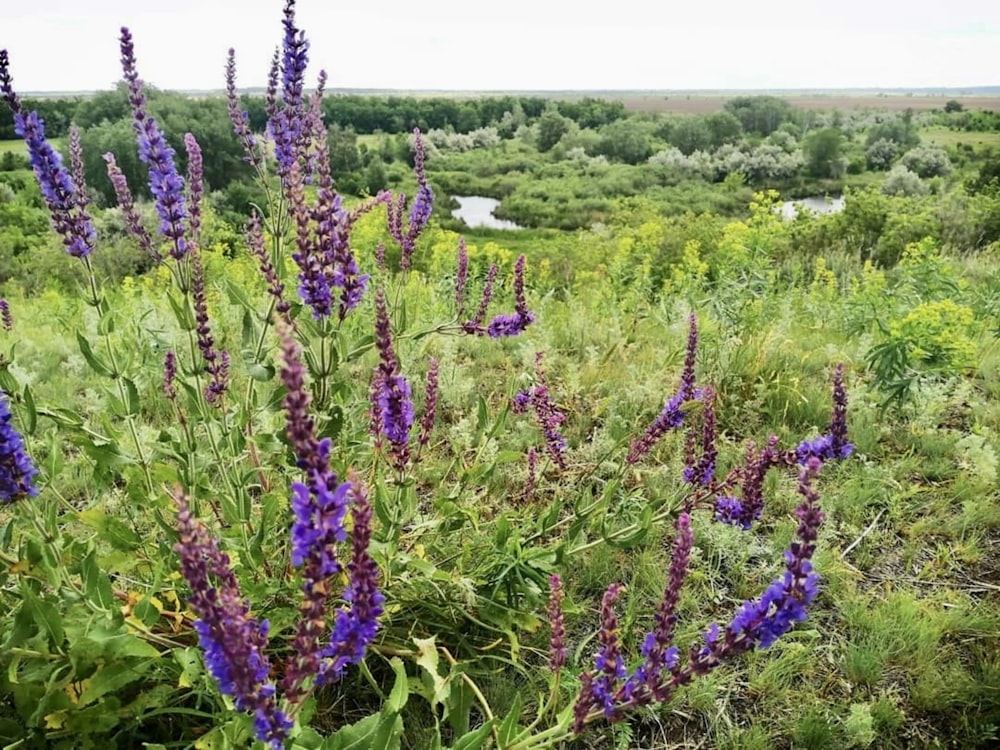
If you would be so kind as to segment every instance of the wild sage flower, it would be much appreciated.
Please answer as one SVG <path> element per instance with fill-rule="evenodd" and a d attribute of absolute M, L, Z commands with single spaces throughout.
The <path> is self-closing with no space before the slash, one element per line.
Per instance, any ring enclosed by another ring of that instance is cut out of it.
<path fill-rule="evenodd" d="M 259 268 L 268 288 L 268 292 L 274 300 L 274 309 L 288 324 L 290 305 L 284 296 L 285 286 L 280 279 L 265 243 L 259 215 L 254 211 L 248 221 L 245 233 L 248 248 L 253 256 L 257 259 Z"/>
<path fill-rule="evenodd" d="M 305 473 L 305 481 L 292 484 L 293 522 L 291 532 L 293 566 L 302 567 L 303 595 L 293 649 L 282 684 L 287 699 L 294 703 L 305 694 L 307 678 L 319 676 L 322 669 L 322 640 L 325 629 L 329 579 L 340 572 L 341 566 L 336 553 L 337 544 L 347 539 L 344 524 L 351 483 L 341 483 L 329 463 L 330 439 L 317 440 L 310 412 L 311 397 L 306 389 L 300 346 L 294 339 L 287 324 L 279 321 L 276 326 L 281 342 L 283 364 L 280 377 L 287 390 L 283 403 L 286 414 L 286 432 L 299 466 Z"/>
<path fill-rule="evenodd" d="M 9 504 L 28 497 L 34 497 L 39 493 L 34 481 L 38 472 L 26 450 L 23 439 L 11 423 L 12 417 L 6 393 L 0 389 L 0 503 Z"/>
<path fill-rule="evenodd" d="M 211 537 L 204 525 L 194 518 L 183 495 L 176 498 L 178 508 L 177 525 L 180 540 L 174 548 L 181 560 L 181 572 L 191 588 L 189 603 L 198 620 L 194 624 L 208 669 L 217 683 L 221 692 L 232 697 L 238 710 L 254 712 L 255 737 L 275 749 L 283 748 L 293 723 L 276 705 L 274 684 L 270 680 L 270 665 L 265 652 L 268 644 L 268 622 L 258 620 L 250 615 L 249 604 L 243 597 L 227 556 L 220 548 L 217 540 Z"/>
<path fill-rule="evenodd" d="M 830 422 L 826 433 L 815 439 L 802 441 L 796 449 L 796 459 L 799 464 L 805 464 L 810 457 L 816 457 L 824 461 L 848 458 L 855 451 L 855 446 L 848 441 L 847 426 L 847 412 L 848 400 L 844 380 L 844 367 L 841 362 L 835 369 L 833 380 L 833 400 L 834 404 Z"/>
<path fill-rule="evenodd" d="M 622 588 L 618 583 L 610 585 L 602 599 L 600 614 L 600 628 L 598 634 L 599 647 L 595 662 L 595 669 L 589 680 L 585 680 L 574 709 L 574 716 L 580 719 L 579 729 L 574 721 L 574 731 L 582 730 L 582 720 L 593 707 L 599 709 L 606 718 L 615 718 L 616 711 L 615 698 L 619 684 L 624 679 L 626 672 L 620 648 L 617 616 L 614 607 Z"/>
<path fill-rule="evenodd" d="M 235 50 L 230 48 L 228 52 L 226 67 L 226 87 L 228 111 L 231 124 L 246 153 L 245 160 L 256 168 L 260 168 L 262 161 L 256 138 L 250 128 L 248 111 L 241 108 L 236 87 L 236 73 Z"/>
<path fill-rule="evenodd" d="M 409 460 L 409 434 L 413 423 L 414 415 L 409 382 L 400 374 L 400 366 L 393 347 L 390 321 L 384 291 L 380 288 L 375 295 L 376 323 L 375 344 L 380 356 L 380 363 L 376 371 L 375 396 L 378 409 L 378 422 L 381 432 L 390 444 L 390 453 L 397 468 L 402 468 Z"/>
<path fill-rule="evenodd" d="M 75 190 L 76 203 L 79 210 L 85 213 L 89 202 L 86 184 L 80 128 L 73 123 L 69 130 L 69 149 L 71 172 Z"/>
<path fill-rule="evenodd" d="M 13 328 L 13 321 L 9 303 L 6 298 L 0 298 L 0 323 L 5 331 L 11 332 Z"/>
<path fill-rule="evenodd" d="M 465 294 L 467 290 L 468 282 L 468 264 L 469 260 L 466 242 L 464 237 L 460 237 L 458 243 L 455 284 L 456 317 L 460 318 L 464 315 L 465 301 Z"/>
<path fill-rule="evenodd" d="M 172 350 L 168 350 L 164 359 L 164 367 L 163 390 L 168 399 L 172 401 L 176 399 L 177 394 L 176 390 L 175 381 L 177 373 L 177 365 L 175 352 Z"/>
<path fill-rule="evenodd" d="M 174 160 L 175 151 L 168 144 L 156 121 L 145 112 L 146 102 L 142 81 L 138 76 L 132 36 L 128 28 L 122 26 L 120 39 L 121 59 L 124 77 L 128 85 L 129 99 L 133 112 L 133 127 L 136 133 L 140 160 L 149 166 L 149 186 L 160 221 L 160 233 L 171 241 L 170 256 L 180 261 L 189 251 L 185 237 L 187 212 L 183 191 L 184 183 L 178 173 Z"/>
<path fill-rule="evenodd" d="M 492 263 L 488 271 L 486 280 L 483 287 L 480 303 L 476 312 L 475 317 L 463 324 L 463 330 L 468 333 L 472 333 L 482 335 L 485 331 L 482 326 L 487 311 L 492 298 L 494 285 L 498 271 L 498 267 L 496 263 Z"/>
<path fill-rule="evenodd" d="M 703 388 L 701 394 L 700 399 L 703 405 L 703 410 L 700 436 L 693 428 L 688 432 L 686 448 L 685 465 L 683 472 L 683 478 L 685 482 L 697 484 L 706 487 L 713 482 L 717 457 L 716 438 L 716 415 L 714 405 L 714 391 L 710 388 Z M 695 446 L 699 436 L 701 438 L 700 455 L 695 460 Z"/>
<path fill-rule="evenodd" d="M 418 185 L 417 194 L 411 207 L 405 232 L 403 226 L 403 214 L 405 203 L 405 194 L 400 194 L 396 201 L 387 202 L 387 226 L 391 235 L 401 247 L 400 268 L 405 271 L 410 268 L 412 255 L 415 249 L 416 242 L 428 223 L 431 215 L 434 201 L 434 192 L 427 181 L 424 167 L 425 155 L 424 143 L 419 129 L 415 128 L 413 132 L 414 170 Z"/>
<path fill-rule="evenodd" d="M 188 159 L 187 166 L 188 206 L 191 243 L 200 246 L 201 224 L 201 201 L 204 193 L 203 174 L 203 159 L 200 146 L 192 133 L 186 133 L 184 137 L 185 147 Z"/>
<path fill-rule="evenodd" d="M 229 367 L 229 354 L 216 349 L 214 337 L 211 331 L 207 302 L 203 267 L 201 261 L 200 249 L 193 243 L 189 248 L 191 263 L 191 289 L 193 306 L 195 313 L 197 341 L 204 363 L 204 368 L 210 379 L 204 390 L 204 396 L 207 402 L 214 406 L 221 406 L 223 396 L 228 389 Z"/>
<path fill-rule="evenodd" d="M 431 358 L 427 375 L 423 415 L 421 419 L 421 427 L 418 439 L 418 444 L 422 450 L 429 443 L 436 416 L 439 388 L 439 361 L 435 358 Z"/>
<path fill-rule="evenodd" d="M 747 447 L 745 462 L 740 472 L 742 478 L 741 489 L 742 498 L 722 496 L 716 499 L 716 520 L 748 530 L 754 522 L 762 517 L 764 504 L 763 489 L 764 480 L 771 468 L 786 462 L 786 455 L 779 450 L 777 436 L 771 435 L 763 449 L 758 451 L 756 445 L 751 441 Z"/>
<path fill-rule="evenodd" d="M 351 540 L 351 559 L 348 565 L 349 583 L 342 597 L 350 607 L 338 610 L 329 644 L 322 654 L 327 660 L 317 678 L 317 684 L 321 685 L 340 679 L 349 665 L 361 663 L 367 649 L 377 634 L 379 618 L 382 614 L 385 598 L 379 587 L 379 569 L 369 553 L 371 534 L 372 509 L 364 483 L 359 475 L 351 473 L 348 484 L 353 524 Z"/>
<path fill-rule="evenodd" d="M 693 314 L 689 319 L 689 333 L 687 342 L 686 353 L 679 389 L 668 401 L 641 438 L 633 440 L 626 458 L 627 464 L 634 465 L 648 454 L 659 439 L 669 431 L 681 427 L 685 419 L 683 405 L 696 397 L 694 371 L 697 352 L 698 337 L 697 320 Z"/>
<path fill-rule="evenodd" d="M 116 195 L 117 200 L 126 220 L 126 227 L 129 232 L 138 243 L 141 249 L 157 264 L 161 263 L 163 259 L 158 250 L 154 247 L 152 239 L 141 218 L 135 206 L 134 200 L 125 175 L 117 164 L 113 153 L 105 153 L 103 157 L 107 165 L 107 172 Z"/>
<path fill-rule="evenodd" d="M 544 354 L 537 351 L 535 358 L 535 383 L 529 388 L 519 392 L 512 398 L 512 411 L 516 414 L 526 413 L 528 406 L 532 407 L 544 437 L 546 450 L 553 462 L 564 472 L 567 468 L 565 454 L 567 447 L 567 442 L 560 429 L 565 420 L 565 416 L 558 408 L 552 399 L 541 364 Z"/>
<path fill-rule="evenodd" d="M 527 503 L 532 500 L 537 484 L 537 453 L 534 447 L 530 446 L 526 452 L 527 470 L 527 475 L 522 496 L 522 502 Z"/>
<path fill-rule="evenodd" d="M 15 133 L 25 141 L 30 162 L 55 231 L 59 234 L 67 251 L 71 256 L 82 259 L 88 257 L 93 250 L 96 234 L 91 218 L 85 209 L 86 201 L 81 194 L 83 188 L 74 184 L 74 180 L 63 164 L 62 157 L 46 139 L 43 119 L 35 112 L 24 112 L 19 98 L 13 88 L 13 80 L 10 74 L 8 52 L 4 48 L 0 52 L 0 93 L 13 116 Z"/>

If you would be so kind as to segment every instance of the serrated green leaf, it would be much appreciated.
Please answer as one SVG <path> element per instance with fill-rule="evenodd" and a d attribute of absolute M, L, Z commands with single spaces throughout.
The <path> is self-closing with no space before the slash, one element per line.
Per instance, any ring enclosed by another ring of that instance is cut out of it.
<path fill-rule="evenodd" d="M 140 399 L 137 387 L 131 379 L 123 378 L 122 381 L 125 387 L 127 399 L 126 408 L 126 415 L 131 416 L 135 416 L 139 414 L 140 410 Z"/>
<path fill-rule="evenodd" d="M 523 695 L 518 691 L 515 696 L 510 710 L 498 728 L 498 743 L 501 748 L 512 743 L 517 736 L 520 730 L 520 721 L 523 705 Z"/>
<path fill-rule="evenodd" d="M 87 339 L 79 332 L 76 332 L 76 336 L 79 348 L 84 358 L 93 371 L 104 377 L 113 377 L 114 373 L 110 366 L 94 353 Z"/>

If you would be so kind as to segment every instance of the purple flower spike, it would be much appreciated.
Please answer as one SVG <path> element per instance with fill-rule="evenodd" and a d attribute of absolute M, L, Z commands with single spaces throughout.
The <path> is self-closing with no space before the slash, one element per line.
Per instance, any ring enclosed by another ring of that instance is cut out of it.
<path fill-rule="evenodd" d="M 201 201 L 204 193 L 203 174 L 203 159 L 201 149 L 193 134 L 188 133 L 183 136 L 188 159 L 187 170 L 188 197 L 190 233 L 193 244 L 200 245 L 201 223 Z"/>
<path fill-rule="evenodd" d="M 352 508 L 353 526 L 351 544 L 351 560 L 348 566 L 349 584 L 343 595 L 343 600 L 350 605 L 348 609 L 338 610 L 329 645 L 322 654 L 328 660 L 317 678 L 317 684 L 321 685 L 339 680 L 349 665 L 361 663 L 368 646 L 374 641 L 378 628 L 378 618 L 382 615 L 385 598 L 378 586 L 380 577 L 377 565 L 369 553 L 371 535 L 372 507 L 368 499 L 367 491 L 359 475 L 351 473 L 349 477 L 350 497 Z"/>
<path fill-rule="evenodd" d="M 692 314 L 689 319 L 689 332 L 685 360 L 679 390 L 666 403 L 660 413 L 646 431 L 643 437 L 633 440 L 625 461 L 630 465 L 634 465 L 645 457 L 666 433 L 683 425 L 685 418 L 682 408 L 684 403 L 696 397 L 694 371 L 697 352 L 698 338 L 697 319 Z"/>
<path fill-rule="evenodd" d="M 72 177 L 75 189 L 76 204 L 80 211 L 85 213 L 89 202 L 86 183 L 81 138 L 81 129 L 73 123 L 69 131 L 69 151 Z"/>
<path fill-rule="evenodd" d="M 464 237 L 460 237 L 458 245 L 456 270 L 455 289 L 456 311 L 456 317 L 461 319 L 465 310 L 465 296 L 468 284 L 468 264 L 469 260 L 466 242 Z"/>
<path fill-rule="evenodd" d="M 845 459 L 854 453 L 855 446 L 848 441 L 847 426 L 847 412 L 848 400 L 843 378 L 845 368 L 841 362 L 835 369 L 833 381 L 833 399 L 834 405 L 827 433 L 812 440 L 803 441 L 795 450 L 796 459 L 799 464 L 805 464 L 809 458 L 816 457 L 823 461 Z"/>
<path fill-rule="evenodd" d="M 232 697 L 238 710 L 255 712 L 254 728 L 257 738 L 276 750 L 283 747 L 294 723 L 276 706 L 274 685 L 270 681 L 270 665 L 265 653 L 268 642 L 268 623 L 250 616 L 248 603 L 244 600 L 227 555 L 220 550 L 218 541 L 210 536 L 205 526 L 194 518 L 183 495 L 176 498 L 178 508 L 177 526 L 180 540 L 174 549 L 181 558 L 181 570 L 192 591 L 189 601 L 192 610 L 198 617 L 195 626 L 208 670 L 216 681 L 221 692 Z"/>
<path fill-rule="evenodd" d="M 11 425 L 12 418 L 6 394 L 0 389 L 0 504 L 9 504 L 25 498 L 37 496 L 38 491 L 34 481 L 38 472 L 25 448 L 22 436 Z"/>
<path fill-rule="evenodd" d="M 409 436 L 414 417 L 410 386 L 408 382 L 399 372 L 400 368 L 393 346 L 390 321 L 384 291 L 380 288 L 375 296 L 376 318 L 376 346 L 380 355 L 380 363 L 376 371 L 373 386 L 373 396 L 377 414 L 377 423 L 381 434 L 390 442 L 390 454 L 397 469 L 402 470 L 410 459 Z"/>
<path fill-rule="evenodd" d="M 555 674 L 565 665 L 567 656 L 566 643 L 566 633 L 562 605 L 564 597 L 561 578 L 558 574 L 553 574 L 550 578 L 550 593 L 548 607 L 548 616 L 551 630 L 549 668 Z"/>
<path fill-rule="evenodd" d="M 430 442 L 430 435 L 434 425 L 436 416 L 439 391 L 439 361 L 432 357 L 427 375 L 425 396 L 424 411 L 421 421 L 421 427 L 417 445 L 422 449 Z"/>
<path fill-rule="evenodd" d="M 493 293 L 493 289 L 498 271 L 497 263 L 493 263 L 489 268 L 482 292 L 482 296 L 475 317 L 463 324 L 463 330 L 468 333 L 483 335 L 485 331 L 482 324 L 491 301 Z"/>
<path fill-rule="evenodd" d="M 140 158 L 149 168 L 149 186 L 160 221 L 160 233 L 173 243 L 169 254 L 176 260 L 180 260 L 189 252 L 185 238 L 187 213 L 183 191 L 183 181 L 177 171 L 174 160 L 175 152 L 167 143 L 154 118 L 150 117 L 145 111 L 146 99 L 143 89 L 143 83 L 138 76 L 131 32 L 122 26 L 120 39 L 121 57 L 124 77 L 128 85 L 130 103 L 133 109 L 134 127 L 137 137 Z"/>
<path fill-rule="evenodd" d="M 413 132 L 414 162 L 414 169 L 418 185 L 417 195 L 411 207 L 405 232 L 403 218 L 405 202 L 405 194 L 399 194 L 396 200 L 387 202 L 387 224 L 390 234 L 400 246 L 402 250 L 400 265 L 401 270 L 405 271 L 410 268 L 412 255 L 419 237 L 429 222 L 434 202 L 434 193 L 427 181 L 424 167 L 425 159 L 424 143 L 419 129 L 415 128 Z"/>
<path fill-rule="evenodd" d="M 13 328 L 13 321 L 9 303 L 6 298 L 0 298 L 0 323 L 5 331 L 10 332 Z"/>
<path fill-rule="evenodd" d="M 271 259 L 270 254 L 265 246 L 264 238 L 259 216 L 254 211 L 248 222 L 246 232 L 247 245 L 251 252 L 257 260 L 262 275 L 268 287 L 268 292 L 275 301 L 275 310 L 287 323 L 290 305 L 284 297 L 285 285 L 280 279 Z"/>
<path fill-rule="evenodd" d="M 596 676 L 593 683 L 592 693 L 595 704 L 600 707 L 607 718 L 613 718 L 615 713 L 615 695 L 618 685 L 625 676 L 625 668 L 619 645 L 618 621 L 614 607 L 622 588 L 620 584 L 612 584 L 604 594 L 601 607 L 601 622 L 598 638 L 600 645 L 595 662 Z"/>
<path fill-rule="evenodd" d="M 96 234 L 90 217 L 84 208 L 86 204 L 82 186 L 78 187 L 63 164 L 62 158 L 46 139 L 43 121 L 36 112 L 23 112 L 19 98 L 13 89 L 13 80 L 9 71 L 9 59 L 7 50 L 0 50 L 0 93 L 13 115 L 15 133 L 25 141 L 31 165 L 55 230 L 60 236 L 67 252 L 72 256 L 81 259 L 89 256 L 93 250 Z"/>
<path fill-rule="evenodd" d="M 160 253 L 153 245 L 152 239 L 141 218 L 135 206 L 133 197 L 126 178 L 124 174 L 118 166 L 114 154 L 108 152 L 103 157 L 107 164 L 107 173 L 115 192 L 118 203 L 124 215 L 128 231 L 138 243 L 141 249 L 157 264 L 161 263 L 163 259 Z"/>
<path fill-rule="evenodd" d="M 329 578 L 340 572 L 341 566 L 336 553 L 337 544 L 347 539 L 344 524 L 351 484 L 339 482 L 329 463 L 330 440 L 317 440 L 309 410 L 311 398 L 305 387 L 301 348 L 291 335 L 290 327 L 279 319 L 275 326 L 281 340 L 283 364 L 280 376 L 287 391 L 283 404 L 286 414 L 287 435 L 296 456 L 298 466 L 305 471 L 305 481 L 292 484 L 292 505 L 294 517 L 291 532 L 293 565 L 302 569 L 302 599 L 293 649 L 282 684 L 287 699 L 294 704 L 307 693 L 306 681 L 320 673 L 327 606 Z"/>
<path fill-rule="evenodd" d="M 248 112 L 241 108 L 236 87 L 236 73 L 235 50 L 231 48 L 228 52 L 226 68 L 226 86 L 228 111 L 234 132 L 243 146 L 246 155 L 245 159 L 256 168 L 261 167 L 261 157 L 256 138 L 251 131 Z"/>
<path fill-rule="evenodd" d="M 524 503 L 530 502 L 533 498 L 537 483 L 537 452 L 533 446 L 528 448 L 526 455 L 527 465 L 527 474 L 522 499 Z"/>
<path fill-rule="evenodd" d="M 177 372 L 177 367 L 176 356 L 173 350 L 168 350 L 164 359 L 164 367 L 163 390 L 168 399 L 172 401 L 176 399 L 177 393 L 175 383 Z"/>
<path fill-rule="evenodd" d="M 659 694 L 664 670 L 672 668 L 676 664 L 677 650 L 670 648 L 676 617 L 676 611 L 680 598 L 680 593 L 686 578 L 693 542 L 693 534 L 690 523 L 690 515 L 686 512 L 682 512 L 675 523 L 677 533 L 674 544 L 667 585 L 656 613 L 654 630 L 648 634 L 643 649 L 646 685 L 657 700 L 666 700 L 666 696 Z"/>
<path fill-rule="evenodd" d="M 689 430 L 686 463 L 683 473 L 683 478 L 685 482 L 698 484 L 705 487 L 709 486 L 713 482 L 717 455 L 717 450 L 715 445 L 716 435 L 716 415 L 714 405 L 714 391 L 710 388 L 704 388 L 701 393 L 701 400 L 704 405 L 701 434 L 701 452 L 697 462 L 694 458 L 694 444 L 698 436 L 694 430 Z"/>

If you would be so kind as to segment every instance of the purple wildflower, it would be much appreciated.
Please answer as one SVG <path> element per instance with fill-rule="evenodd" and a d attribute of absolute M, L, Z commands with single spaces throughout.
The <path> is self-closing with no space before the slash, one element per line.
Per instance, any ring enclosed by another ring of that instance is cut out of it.
<path fill-rule="evenodd" d="M 183 192 L 183 182 L 177 171 L 174 160 L 175 152 L 167 143 L 154 118 L 150 117 L 145 111 L 146 99 L 143 89 L 143 83 L 138 76 L 131 33 L 126 27 L 122 27 L 120 40 L 121 56 L 124 77 L 128 85 L 130 103 L 133 109 L 134 129 L 137 135 L 139 157 L 149 168 L 149 186 L 160 221 L 160 232 L 173 243 L 169 254 L 177 261 L 187 255 L 188 249 L 185 238 L 187 213 Z"/>
<path fill-rule="evenodd" d="M 526 455 L 527 463 L 527 475 L 523 492 L 522 500 L 525 504 L 532 500 L 535 490 L 537 482 L 537 452 L 533 446 L 528 448 Z"/>
<path fill-rule="evenodd" d="M 669 431 L 683 425 L 685 417 L 683 407 L 686 402 L 696 397 L 694 371 L 697 352 L 698 334 L 696 317 L 692 314 L 689 319 L 689 332 L 685 359 L 680 386 L 676 394 L 669 399 L 659 414 L 648 428 L 642 438 L 633 440 L 626 458 L 627 464 L 634 465 L 648 454 L 659 439 Z"/>
<path fill-rule="evenodd" d="M 520 390 L 512 399 L 512 411 L 516 414 L 525 414 L 531 403 L 531 395 L 529 390 Z"/>
<path fill-rule="evenodd" d="M 412 255 L 415 249 L 416 242 L 426 226 L 431 216 L 434 199 L 434 193 L 427 181 L 424 167 L 425 157 L 424 143 L 419 129 L 415 128 L 413 132 L 414 160 L 414 170 L 418 185 L 417 194 L 411 207 L 405 232 L 403 226 L 403 214 L 405 203 L 405 194 L 400 194 L 396 201 L 387 202 L 387 224 L 390 234 L 401 247 L 400 269 L 405 271 L 410 268 Z"/>
<path fill-rule="evenodd" d="M 399 363 L 393 347 L 391 328 L 384 292 L 380 288 L 375 296 L 376 318 L 376 338 L 375 343 L 380 355 L 380 364 L 376 372 L 376 400 L 378 407 L 380 431 L 390 443 L 390 453 L 397 468 L 401 469 L 409 460 L 409 435 L 413 422 L 413 407 L 409 382 L 399 373 Z"/>
<path fill-rule="evenodd" d="M 174 401 L 177 395 L 175 383 L 177 372 L 177 367 L 176 356 L 173 350 L 168 350 L 164 359 L 164 366 L 163 389 L 165 394 L 169 400 Z"/>
<path fill-rule="evenodd" d="M 725 496 L 716 499 L 716 519 L 724 523 L 740 527 L 744 530 L 748 530 L 754 521 L 762 517 L 764 504 L 763 485 L 767 474 L 770 469 L 786 461 L 785 454 L 778 450 L 778 438 L 772 434 L 763 450 L 758 451 L 753 441 L 748 444 L 744 466 L 740 472 L 742 476 L 741 499 Z"/>
<path fill-rule="evenodd" d="M 194 626 L 198 634 L 206 665 L 223 694 L 232 696 L 238 710 L 255 712 L 254 728 L 257 738 L 275 749 L 282 748 L 294 723 L 276 706 L 274 685 L 270 681 L 270 665 L 265 652 L 268 642 L 268 623 L 250 616 L 248 602 L 244 600 L 227 555 L 221 551 L 217 540 L 211 537 L 204 525 L 194 518 L 183 495 L 177 498 L 179 542 L 174 549 L 181 558 L 181 570 L 192 591 L 189 601 L 191 608 L 198 618 Z"/>
<path fill-rule="evenodd" d="M 229 116 L 235 133 L 243 146 L 246 155 L 245 159 L 252 165 L 258 169 L 261 165 L 261 156 L 256 139 L 250 129 L 248 112 L 241 108 L 236 88 L 236 74 L 235 49 L 229 48 L 226 67 L 226 86 L 228 109 Z"/>
<path fill-rule="evenodd" d="M 696 462 L 694 458 L 694 444 L 699 436 L 695 430 L 689 430 L 685 466 L 683 473 L 683 478 L 685 482 L 698 484 L 705 487 L 710 486 L 714 478 L 715 467 L 717 458 L 716 439 L 716 415 L 714 405 L 714 391 L 710 388 L 703 388 L 700 398 L 704 406 L 701 429 L 701 452 Z"/>
<path fill-rule="evenodd" d="M 201 201 L 204 193 L 203 174 L 203 159 L 201 149 L 193 134 L 185 133 L 184 140 L 188 160 L 187 169 L 188 203 L 190 234 L 191 240 L 194 245 L 200 245 L 201 223 Z"/>
<path fill-rule="evenodd" d="M 485 332 L 482 326 L 483 321 L 492 298 L 494 285 L 498 271 L 497 263 L 493 263 L 489 268 L 482 292 L 482 296 L 475 317 L 463 324 L 463 330 L 468 333 L 474 333 L 482 336 Z"/>
<path fill-rule="evenodd" d="M 285 31 L 283 39 L 280 70 L 282 81 L 282 109 L 275 106 L 269 120 L 269 128 L 274 144 L 275 157 L 278 164 L 278 173 L 284 181 L 292 167 L 297 162 L 303 139 L 309 135 L 304 128 L 303 96 L 304 76 L 308 58 L 309 43 L 305 37 L 305 33 L 295 26 L 295 0 L 287 0 L 284 10 L 283 26 Z"/>
<path fill-rule="evenodd" d="M 514 266 L 514 280 L 515 310 L 513 314 L 496 316 L 487 327 L 487 334 L 492 338 L 520 335 L 535 319 L 535 315 L 528 309 L 525 294 L 525 279 L 526 255 L 520 254 Z"/>
<path fill-rule="evenodd" d="M 847 412 L 848 400 L 843 378 L 844 367 L 841 362 L 835 369 L 833 381 L 833 399 L 834 405 L 829 426 L 826 433 L 812 440 L 804 440 L 796 449 L 796 459 L 799 464 L 805 464 L 809 458 L 814 457 L 824 461 L 848 458 L 855 451 L 855 446 L 848 441 L 847 428 Z"/>
<path fill-rule="evenodd" d="M 204 390 L 204 396 L 207 402 L 214 406 L 222 406 L 222 397 L 228 388 L 229 364 L 228 353 L 217 351 L 211 329 L 207 305 L 204 274 L 200 253 L 196 243 L 189 246 L 191 262 L 191 290 L 196 323 L 197 342 L 203 358 L 205 371 L 210 377 L 210 381 Z"/>
<path fill-rule="evenodd" d="M 69 128 L 69 149 L 71 172 L 75 190 L 76 203 L 79 210 L 85 213 L 89 202 L 87 193 L 80 128 L 74 124 Z"/>
<path fill-rule="evenodd" d="M 135 206 L 134 200 L 125 175 L 118 166 L 114 154 L 108 152 L 103 157 L 107 164 L 107 173 L 115 192 L 118 203 L 126 219 L 126 226 L 130 234 L 135 238 L 139 245 L 156 264 L 161 263 L 163 259 L 160 253 L 153 245 L 152 239 L 141 218 Z"/>
<path fill-rule="evenodd" d="M 435 358 L 431 358 L 426 383 L 424 411 L 421 421 L 421 427 L 418 439 L 418 444 L 422 450 L 429 443 L 436 416 L 439 388 L 439 361 Z"/>
<path fill-rule="evenodd" d="M 547 452 L 554 463 L 564 472 L 567 468 L 565 453 L 568 444 L 560 429 L 565 420 L 565 415 L 560 412 L 551 397 L 541 365 L 544 354 L 538 351 L 535 358 L 536 382 L 531 388 L 517 393 L 512 399 L 512 410 L 518 414 L 526 412 L 528 404 L 532 406 L 537 420 L 543 432 Z"/>
<path fill-rule="evenodd" d="M 0 298 L 0 323 L 5 331 L 10 332 L 13 328 L 13 321 L 9 303 L 6 298 Z"/>
<path fill-rule="evenodd" d="M 468 284 L 468 264 L 469 260 L 466 242 L 464 237 L 460 237 L 458 245 L 456 270 L 455 289 L 456 311 L 456 317 L 460 319 L 463 315 L 465 306 L 465 296 Z"/>
<path fill-rule="evenodd" d="M 360 477 L 354 472 L 349 477 L 353 524 L 351 543 L 351 560 L 348 565 L 349 583 L 342 597 L 350 606 L 337 612 L 329 645 L 322 654 L 331 661 L 325 665 L 317 679 L 319 685 L 337 681 L 344 673 L 348 665 L 361 663 L 367 648 L 374 640 L 378 627 L 378 618 L 382 615 L 385 598 L 378 586 L 379 580 L 378 566 L 369 554 L 371 535 L 372 507 L 368 499 L 367 491 Z"/>
<path fill-rule="evenodd" d="M 13 80 L 9 71 L 9 60 L 7 50 L 0 50 L 0 93 L 13 115 L 15 133 L 25 141 L 31 165 L 55 230 L 61 236 L 63 244 L 70 255 L 81 259 L 89 256 L 93 250 L 96 234 L 90 217 L 84 208 L 86 201 L 80 193 L 83 188 L 77 186 L 63 164 L 61 156 L 46 139 L 43 121 L 36 112 L 23 112 L 19 98 L 13 89 Z"/>
<path fill-rule="evenodd" d="M 303 579 L 299 621 L 293 643 L 293 654 L 288 663 L 282 686 L 289 701 L 296 702 L 305 694 L 305 680 L 321 674 L 322 646 L 330 578 L 340 572 L 341 566 L 336 554 L 336 545 L 347 537 L 344 524 L 351 484 L 339 482 L 329 463 L 330 440 L 317 440 L 309 410 L 311 398 L 305 387 L 301 348 L 291 335 L 290 326 L 279 320 L 275 325 L 281 341 L 283 364 L 280 376 L 287 391 L 283 404 L 286 414 L 286 432 L 299 466 L 306 473 L 305 481 L 292 484 L 292 505 L 294 518 L 291 533 L 293 565 L 302 568 Z"/>
<path fill-rule="evenodd" d="M 268 287 L 268 292 L 275 301 L 275 310 L 287 323 L 290 306 L 284 296 L 285 286 L 280 279 L 265 245 L 260 219 L 257 213 L 253 212 L 247 224 L 246 237 L 248 248 L 257 260 L 262 275 Z"/>
<path fill-rule="evenodd" d="M 550 592 L 548 606 L 548 617 L 550 625 L 550 648 L 549 669 L 556 674 L 565 665 L 567 656 L 566 643 L 566 634 L 562 604 L 564 597 L 561 578 L 558 574 L 553 574 L 550 578 Z"/>
<path fill-rule="evenodd" d="M 615 696 L 619 683 L 625 676 L 625 668 L 619 645 L 618 620 L 614 608 L 622 587 L 618 584 L 612 584 L 604 594 L 601 607 L 601 623 L 598 635 L 600 645 L 595 662 L 595 677 L 592 689 L 594 703 L 601 708 L 606 718 L 613 718 L 615 711 Z"/>
<path fill-rule="evenodd" d="M 6 394 L 0 389 L 0 503 L 9 504 L 24 498 L 37 496 L 38 492 L 34 480 L 38 472 L 25 448 L 23 438 L 12 426 L 12 418 Z"/>

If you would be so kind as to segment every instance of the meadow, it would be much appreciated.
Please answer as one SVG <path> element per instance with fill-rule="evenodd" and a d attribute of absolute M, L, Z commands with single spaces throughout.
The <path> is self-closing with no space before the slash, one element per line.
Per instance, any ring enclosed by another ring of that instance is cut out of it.
<path fill-rule="evenodd" d="M 0 169 L 0 748 L 503 748 L 988 748 L 1000 740 L 1000 176 L 992 115 L 978 111 L 809 115 L 750 96 L 725 109 L 749 124 L 741 139 L 709 150 L 717 120 L 619 120 L 580 126 L 618 108 L 598 102 L 560 114 L 555 104 L 498 121 L 496 139 L 450 130 L 353 134 L 322 124 L 323 100 L 301 90 L 306 58 L 288 1 L 282 64 L 265 137 L 231 84 L 228 128 L 246 163 L 159 127 L 186 124 L 139 84 L 130 34 L 122 34 L 125 90 L 78 108 L 130 106 L 124 122 L 103 121 L 48 141 L 15 93 L 3 53 L 3 97 L 24 137 Z M 470 229 L 448 216 L 448 198 L 467 185 L 495 193 L 528 229 L 511 232 Z M 784 220 L 777 209 L 790 186 L 844 191 L 843 212 Z M 114 142 L 116 163 L 97 174 L 87 148 Z M 778 178 L 755 166 L 781 152 L 792 166 Z M 636 133 L 648 139 L 641 160 L 623 158 Z M 387 184 L 368 191 L 376 157 Z"/>

